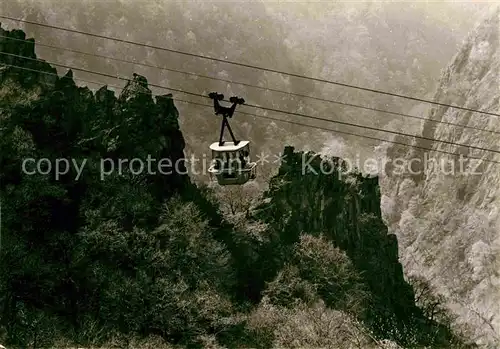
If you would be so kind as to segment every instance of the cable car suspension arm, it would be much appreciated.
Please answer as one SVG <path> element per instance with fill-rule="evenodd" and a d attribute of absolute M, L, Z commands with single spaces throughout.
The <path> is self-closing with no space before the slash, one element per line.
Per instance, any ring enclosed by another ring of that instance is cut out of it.
<path fill-rule="evenodd" d="M 236 146 L 239 142 L 235 137 L 229 124 L 228 118 L 232 118 L 237 104 L 245 104 L 245 99 L 233 96 L 229 99 L 233 106 L 229 107 L 221 106 L 219 101 L 224 99 L 224 95 L 214 92 L 209 94 L 210 98 L 214 100 L 214 107 L 215 115 L 222 115 L 223 119 L 222 121 L 219 142 L 220 147 L 224 144 L 223 137 L 225 127 L 227 127 L 234 143 Z"/>

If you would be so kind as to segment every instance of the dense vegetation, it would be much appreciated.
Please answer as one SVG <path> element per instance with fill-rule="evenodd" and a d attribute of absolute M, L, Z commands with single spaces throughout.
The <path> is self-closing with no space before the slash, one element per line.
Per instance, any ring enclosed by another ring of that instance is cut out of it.
<path fill-rule="evenodd" d="M 129 169 L 117 170 L 121 159 L 169 159 L 174 163 L 183 158 L 185 142 L 178 126 L 178 113 L 170 95 L 153 97 L 144 77 L 136 74 L 118 98 L 104 87 L 95 93 L 75 85 L 70 71 L 62 78 L 46 63 L 1 55 L 0 62 L 0 197 L 2 204 L 2 233 L 0 281 L 0 321 L 3 342 L 14 347 L 42 347 L 67 344 L 167 347 L 178 345 L 193 347 L 298 347 L 371 348 L 385 338 L 408 347 L 450 347 L 458 340 L 448 327 L 429 317 L 424 308 L 415 305 L 414 289 L 404 281 L 394 236 L 388 236 L 380 217 L 377 179 L 354 174 L 340 179 L 341 160 L 331 159 L 331 174 L 301 173 L 303 160 L 313 156 L 285 148 L 286 160 L 270 184 L 270 188 L 257 207 L 234 208 L 232 216 L 240 216 L 228 223 L 217 203 L 217 193 L 205 186 L 194 186 L 186 174 L 134 173 Z M 78 165 L 87 160 L 81 173 L 73 167 L 59 178 L 50 170 L 47 175 L 22 172 L 23 159 L 75 160 Z M 20 44 L 0 39 L 0 51 L 34 57 L 34 43 Z M 23 31 L 2 31 L 2 35 L 25 39 Z M 114 166 L 103 179 L 101 159 Z M 318 171 L 321 164 L 317 158 L 310 165 Z"/>

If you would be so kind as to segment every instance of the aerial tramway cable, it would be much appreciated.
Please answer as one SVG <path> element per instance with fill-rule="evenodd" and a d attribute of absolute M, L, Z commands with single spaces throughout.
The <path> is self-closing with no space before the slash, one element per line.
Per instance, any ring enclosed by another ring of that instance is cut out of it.
<path fill-rule="evenodd" d="M 413 148 L 441 153 L 451 155 L 457 157 L 462 156 L 467 159 L 484 161 L 489 163 L 500 164 L 500 161 L 485 159 L 479 157 L 466 155 L 459 153 L 455 153 L 443 150 L 424 147 L 386 139 L 344 131 L 318 126 L 287 120 L 241 111 L 237 111 L 237 113 L 254 117 L 297 125 L 345 135 L 379 141 L 404 146 L 409 148 Z M 6 66 L 23 70 L 41 73 L 59 77 L 57 74 L 24 67 L 20 67 L 15 65 L 5 64 Z M 176 98 L 172 98 L 172 100 L 177 102 L 200 106 L 204 107 L 213 108 L 212 105 L 189 101 Z M 78 81 L 100 85 L 102 85 L 102 83 L 90 80 L 79 78 L 72 78 Z M 107 84 L 104 86 L 107 86 L 123 90 L 123 87 Z M 409 137 L 416 137 L 418 136 L 409 135 Z M 162 87 L 160 88 L 167 89 L 166 87 Z M 440 142 L 439 140 L 435 140 L 433 141 Z"/>
<path fill-rule="evenodd" d="M 472 109 L 455 105 L 438 102 L 389 92 L 375 89 L 358 86 L 320 78 L 310 77 L 263 67 L 217 58 L 162 47 L 103 35 L 67 28 L 31 21 L 21 19 L 3 15 L 0 15 L 0 18 L 50 28 L 103 39 L 135 45 L 164 51 L 193 57 L 233 65 L 264 71 L 275 73 L 308 80 L 360 90 L 399 98 L 421 102 L 445 107 L 458 109 L 475 113 L 480 113 L 492 116 L 500 116 L 500 114 L 496 113 Z"/>
<path fill-rule="evenodd" d="M 478 127 L 466 125 L 440 120 L 435 120 L 424 117 L 397 112 L 350 103 L 333 100 L 280 90 L 267 87 L 259 86 L 246 83 L 190 72 L 143 63 L 133 61 L 109 56 L 75 50 L 38 42 L 37 40 L 36 45 L 78 54 L 111 60 L 123 63 L 131 64 L 151 68 L 192 76 L 234 84 L 266 91 L 274 92 L 304 98 L 340 105 L 345 107 L 349 107 L 372 111 L 415 119 L 433 123 L 465 128 L 485 132 L 494 133 L 500 135 L 500 131 L 489 130 Z M 0 38 L 4 38 L 9 40 L 21 42 L 33 42 L 29 40 L 14 38 L 0 35 Z"/>
<path fill-rule="evenodd" d="M 374 131 L 378 131 L 401 136 L 412 137 L 433 142 L 437 142 L 479 150 L 492 152 L 500 154 L 500 150 L 491 149 L 453 142 L 444 140 L 440 140 L 428 137 L 409 134 L 402 132 L 389 130 L 347 122 L 319 117 L 294 112 L 284 111 L 278 109 L 259 106 L 258 105 L 246 104 L 246 106 L 268 111 L 281 113 L 315 120 L 329 122 L 347 126 L 356 127 Z M 0 52 L 0 54 L 11 56 L 23 59 L 32 60 L 49 64 L 65 68 L 103 76 L 128 81 L 130 80 L 130 78 L 118 76 L 76 67 L 74 67 L 63 64 L 41 60 L 34 58 L 17 55 L 8 53 Z M 202 94 L 169 87 L 156 84 L 149 84 L 150 86 L 178 92 L 189 95 L 210 99 L 210 97 Z"/>

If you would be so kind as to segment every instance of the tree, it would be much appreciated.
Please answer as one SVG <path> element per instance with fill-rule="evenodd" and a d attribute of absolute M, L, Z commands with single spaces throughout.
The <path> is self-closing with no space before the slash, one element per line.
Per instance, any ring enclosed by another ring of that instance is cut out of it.
<path fill-rule="evenodd" d="M 97 304 L 97 312 L 102 323 L 117 329 L 124 333 L 140 333 L 160 335 L 165 338 L 186 343 L 196 341 L 199 336 L 207 335 L 215 329 L 223 328 L 232 311 L 232 305 L 226 293 L 231 288 L 234 278 L 229 254 L 225 247 L 213 239 L 211 230 L 207 222 L 193 203 L 184 203 L 177 197 L 168 201 L 161 216 L 161 223 L 159 227 L 149 232 L 139 229 L 124 231 L 111 222 L 102 225 L 96 230 L 85 230 L 81 232 L 80 261 L 88 265 L 87 280 L 95 280 L 88 288 L 92 290 L 100 290 L 98 294 L 94 294 L 92 303 Z"/>
<path fill-rule="evenodd" d="M 415 303 L 423 310 L 426 317 L 431 321 L 450 320 L 446 309 L 444 305 L 444 297 L 438 294 L 433 289 L 429 281 L 427 281 L 424 277 L 413 275 L 409 277 L 409 282 L 413 287 L 415 291 Z"/>
<path fill-rule="evenodd" d="M 321 236 L 317 237 L 307 234 L 302 234 L 299 241 L 292 249 L 288 261 L 273 280 L 269 282 L 263 293 L 272 304 L 285 307 L 294 307 L 297 303 L 308 304 L 313 304 L 319 300 L 324 301 L 328 307 L 341 310 L 354 316 L 360 316 L 364 308 L 368 295 L 361 278 L 345 253 L 332 245 L 328 240 Z"/>
<path fill-rule="evenodd" d="M 296 245 L 294 259 L 295 264 L 299 269 L 299 275 L 304 279 L 310 282 L 318 291 L 318 293 L 328 306 L 336 309 L 340 309 L 359 316 L 363 310 L 365 303 L 368 298 L 368 294 L 366 290 L 361 277 L 353 265 L 353 263 L 345 253 L 332 245 L 332 243 L 322 236 L 317 237 L 307 234 L 302 234 L 299 241 Z"/>
<path fill-rule="evenodd" d="M 374 341 L 366 329 L 353 318 L 347 314 L 337 310 L 330 309 L 320 300 L 310 306 L 300 302 L 293 307 L 282 307 L 272 304 L 266 296 L 255 311 L 249 316 L 248 327 L 257 333 L 255 334 L 265 340 L 271 338 L 272 348 L 370 348 L 374 348 Z"/>
<path fill-rule="evenodd" d="M 242 215 L 247 218 L 249 217 L 252 206 L 254 205 L 260 193 L 260 189 L 255 182 L 247 182 L 246 184 L 233 186 L 217 186 L 214 188 L 214 192 L 220 204 L 221 208 L 225 214 L 233 216 L 238 215 Z"/>

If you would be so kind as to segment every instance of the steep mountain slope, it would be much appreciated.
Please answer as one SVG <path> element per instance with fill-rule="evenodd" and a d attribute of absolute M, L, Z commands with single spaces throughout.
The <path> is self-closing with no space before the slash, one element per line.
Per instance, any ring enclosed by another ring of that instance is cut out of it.
<path fill-rule="evenodd" d="M 375 343 L 366 329 L 359 325 L 354 316 L 330 309 L 321 304 L 301 304 L 296 307 L 268 307 L 261 299 L 266 283 L 251 263 L 256 260 L 266 265 L 276 245 L 264 245 L 226 223 L 218 213 L 217 205 L 199 188 L 192 185 L 181 164 L 163 174 L 157 166 L 159 159 L 168 159 L 174 164 L 183 159 L 185 142 L 178 124 L 178 113 L 170 95 L 153 97 L 145 77 L 136 74 L 117 97 L 104 86 L 93 94 L 89 89 L 76 86 L 70 71 L 60 78 L 51 65 L 36 59 L 34 41 L 20 44 L 7 38 L 25 39 L 25 32 L 1 30 L 0 52 L 24 56 L 31 59 L 0 55 L 0 196 L 2 206 L 2 243 L 0 251 L 0 341 L 10 348 L 43 347 L 80 347 L 111 346 L 169 348 L 172 343 L 190 348 L 243 347 L 279 347 L 298 341 L 307 347 L 320 343 L 362 342 L 370 346 Z M 341 275 L 332 285 L 349 283 L 353 277 L 348 273 L 333 273 L 339 260 L 351 271 L 350 260 L 329 242 L 308 237 L 296 247 L 295 255 L 312 278 Z M 293 331 L 296 321 L 311 323 L 315 333 Z M 328 298 L 346 304 L 346 293 L 331 292 Z M 338 333 L 329 323 L 343 320 L 342 329 L 350 333 Z M 316 270 L 323 257 L 330 257 L 329 267 Z M 260 315 L 280 319 L 269 323 L 258 320 Z M 63 173 L 55 173 L 55 164 L 62 165 Z M 311 251 L 319 258 L 311 261 L 307 253 Z M 316 322 L 326 314 L 329 322 Z M 353 302 L 362 300 L 351 295 Z"/>
<path fill-rule="evenodd" d="M 339 169 L 343 160 L 336 158 L 323 158 L 313 153 L 295 152 L 293 147 L 285 147 L 285 162 L 281 164 L 278 175 L 273 178 L 263 204 L 259 206 L 255 214 L 257 218 L 272 227 L 272 232 L 266 238 L 271 240 L 268 248 L 274 252 L 273 258 L 266 261 L 266 270 L 279 270 L 281 265 L 289 263 L 287 259 L 287 247 L 299 241 L 301 234 L 306 233 L 316 236 L 322 236 L 347 254 L 355 269 L 360 273 L 362 282 L 369 297 L 361 302 L 362 317 L 378 337 L 395 340 L 404 345 L 429 345 L 433 347 L 448 346 L 452 340 L 447 329 L 425 316 L 423 311 L 414 304 L 415 295 L 413 288 L 404 280 L 402 267 L 398 260 L 398 245 L 396 237 L 387 233 L 387 229 L 381 218 L 378 178 L 367 178 L 358 173 L 343 174 Z M 327 299 L 349 289 L 344 286 L 322 295 Z M 355 299 L 356 290 L 349 291 Z"/>
<path fill-rule="evenodd" d="M 463 166 L 459 158 L 436 152 L 392 146 L 388 148 L 387 158 L 393 161 L 397 158 L 404 158 L 407 164 L 413 159 L 411 174 L 408 167 L 403 171 L 389 163 L 380 187 L 383 193 L 382 210 L 390 231 L 398 236 L 401 260 L 407 274 L 423 277 L 431 283 L 436 293 L 444 296 L 450 309 L 458 315 L 457 324 L 464 323 L 471 327 L 478 342 L 498 346 L 500 342 L 500 180 L 498 165 L 478 160 L 463 161 Z M 500 7 L 496 7 L 470 35 L 443 75 L 434 99 L 438 101 L 496 113 L 500 112 L 499 104 L 500 50 L 499 24 Z M 426 137 L 498 150 L 498 134 L 448 126 L 427 121 L 423 125 L 421 134 Z M 434 107 L 430 113 L 428 119 L 450 121 L 489 130 L 500 131 L 500 121 L 497 117 L 467 112 L 447 107 Z M 487 153 L 464 147 L 440 144 L 429 141 L 415 141 L 421 147 L 438 149 L 498 161 L 494 153 Z M 437 166 L 432 166 L 429 161 L 436 161 Z"/>
<path fill-rule="evenodd" d="M 178 124 L 178 113 L 170 95 L 157 96 L 154 101 L 145 77 L 135 75 L 118 97 L 104 86 L 93 94 L 89 89 L 75 86 L 71 71 L 61 78 L 48 63 L 0 55 L 0 199 L 2 203 L 0 266 L 0 338 L 9 347 L 54 347 L 54 341 L 63 340 L 84 344 L 103 342 L 116 335 L 132 337 L 155 334 L 171 341 L 196 342 L 200 334 L 217 327 L 210 318 L 227 312 L 227 291 L 234 279 L 230 257 L 225 246 L 213 238 L 210 218 L 218 219 L 216 209 L 201 200 L 201 195 L 191 183 L 182 166 L 184 140 Z M 2 38 L 0 42 L 0 51 L 36 59 L 33 41 L 22 44 Z M 0 29 L 1 36 L 25 39 L 25 33 L 19 30 L 7 31 Z M 160 159 L 168 159 L 177 168 L 163 168 L 163 172 L 157 167 Z M 57 163 L 63 173 L 55 173 Z M 148 166 L 148 158 L 155 160 Z"/>
<path fill-rule="evenodd" d="M 144 347 L 171 347 L 168 342 L 190 348 L 247 347 L 257 348 L 308 347 L 380 348 L 381 339 L 391 339 L 408 346 L 423 345 L 449 348 L 458 338 L 444 325 L 426 316 L 426 312 L 415 304 L 413 288 L 404 280 L 394 235 L 388 235 L 380 216 L 380 197 L 377 179 L 354 174 L 340 178 L 337 166 L 342 161 L 335 157 L 326 167 L 312 154 L 295 153 L 291 147 L 285 148 L 285 162 L 272 182 L 270 191 L 246 228 L 259 228 L 249 234 L 223 220 L 208 188 L 193 187 L 182 165 L 185 142 L 178 124 L 178 113 L 169 94 L 153 98 L 146 79 L 136 74 L 117 98 L 104 86 L 95 93 L 75 85 L 71 71 L 61 78 L 46 62 L 0 55 L 0 198 L 2 202 L 2 248 L 0 252 L 0 340 L 10 347 L 58 347 L 59 341 L 85 347 L 101 345 L 140 348 L 136 340 L 146 341 Z M 23 44 L 1 39 L 0 51 L 35 58 L 33 41 Z M 162 158 L 181 165 L 166 173 L 155 167 Z M 24 31 L 0 31 L 2 36 L 25 39 Z M 312 169 L 321 173 L 302 173 L 302 161 L 310 162 Z M 56 164 L 64 164 L 64 160 L 70 161 L 63 174 L 54 172 Z M 32 161 L 46 159 L 37 168 Z"/>

